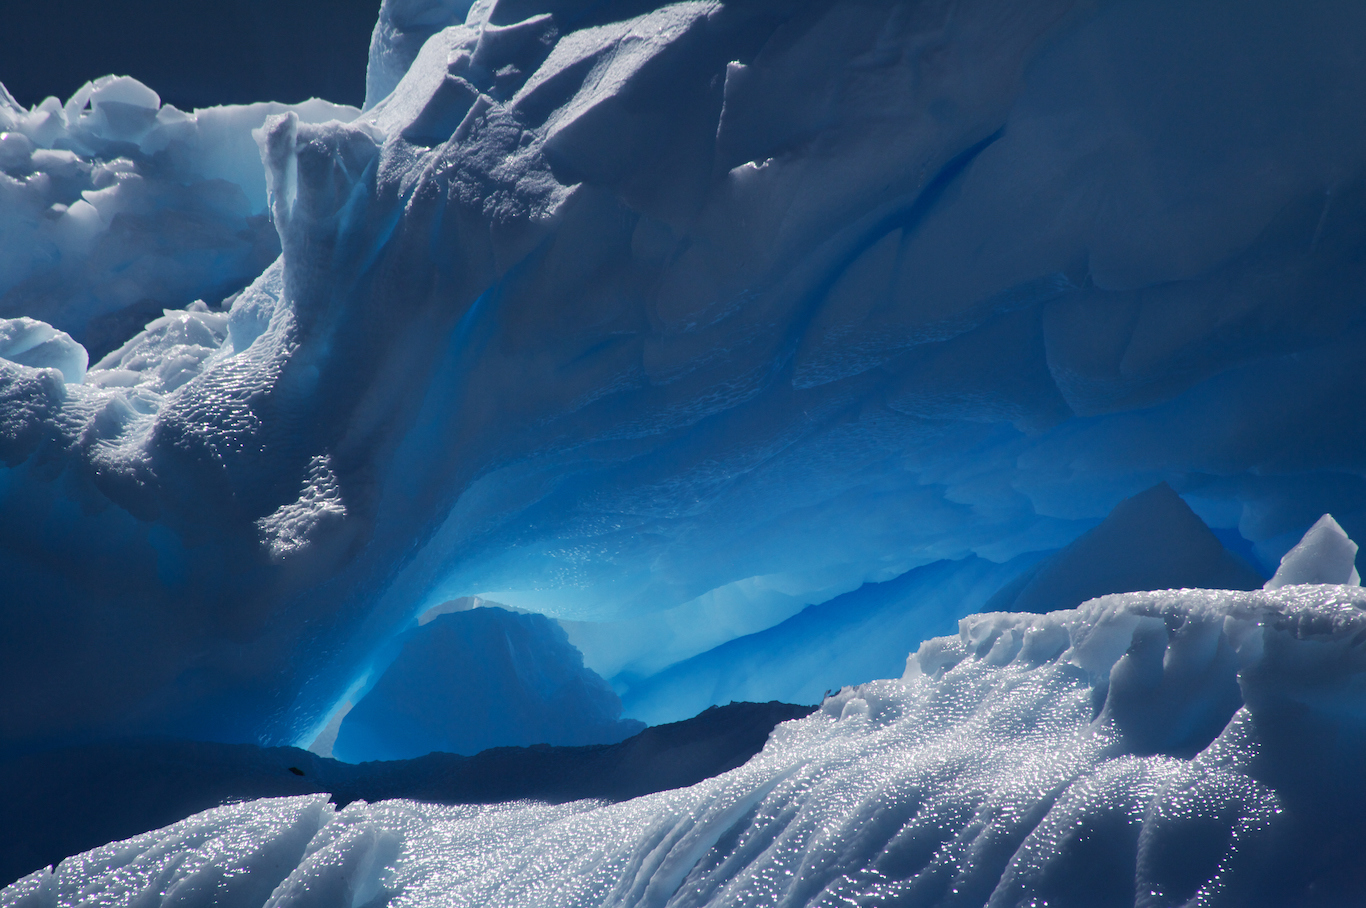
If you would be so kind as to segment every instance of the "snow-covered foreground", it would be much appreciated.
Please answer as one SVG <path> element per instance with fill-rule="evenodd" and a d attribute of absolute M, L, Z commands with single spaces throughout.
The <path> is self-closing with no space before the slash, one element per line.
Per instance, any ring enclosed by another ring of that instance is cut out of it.
<path fill-rule="evenodd" d="M 844 689 L 808 718 L 778 725 L 764 750 L 746 765 L 697 785 L 624 802 L 443 807 L 400 800 L 334 810 L 322 795 L 231 804 L 133 839 L 109 845 L 25 878 L 0 894 L 3 906 L 76 905 L 678 905 L 1237 905 L 1347 904 L 1364 891 L 1342 849 L 1359 830 L 1363 794 L 1366 592 L 1355 586 L 1304 584 L 1254 592 L 1170 591 L 1103 596 L 1074 610 L 1043 614 L 995 613 L 964 618 L 958 636 L 927 641 L 908 661 L 905 677 Z"/>

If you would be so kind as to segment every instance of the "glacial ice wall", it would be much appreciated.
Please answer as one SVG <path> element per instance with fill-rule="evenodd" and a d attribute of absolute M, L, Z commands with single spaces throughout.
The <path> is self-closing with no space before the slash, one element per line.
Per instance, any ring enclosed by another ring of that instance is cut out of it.
<path fill-rule="evenodd" d="M 475 593 L 565 619 L 619 618 L 744 588 L 736 607 L 779 620 L 807 603 L 947 557 L 1008 558 L 1069 543 L 1123 497 L 1165 479 L 1213 526 L 1238 528 L 1270 565 L 1321 512 L 1332 510 L 1351 531 L 1366 512 L 1361 296 L 1366 224 L 1366 12 L 1354 2 L 976 0 L 954 3 L 488 0 L 428 38 L 392 89 L 350 124 L 273 116 L 260 132 L 271 211 L 283 257 L 233 302 L 221 337 L 172 388 L 155 359 L 113 380 L 74 385 L 31 365 L 0 363 L 0 567 L 9 585 L 0 624 L 0 732 L 8 743 L 146 730 L 233 740 L 306 741 L 394 632 L 434 603 Z M 406 35 L 437 28 L 459 5 L 390 2 L 388 21 Z M 371 59 L 397 57 L 381 26 Z"/>
<path fill-rule="evenodd" d="M 957 636 L 928 641 L 908 660 L 904 677 L 843 689 L 808 718 L 778 725 L 763 751 L 744 766 L 696 785 L 623 802 L 443 807 L 407 801 L 357 802 L 337 812 L 320 796 L 237 803 L 67 860 L 0 892 L 4 908 L 54 908 L 84 900 L 103 904 L 303 906 L 307 905 L 680 906 L 899 904 L 922 906 L 1234 906 L 1339 905 L 1359 903 L 1363 889 L 1352 843 L 1361 841 L 1366 789 L 1359 770 L 1366 743 L 1360 702 L 1366 677 L 1366 595 L 1359 586 L 1291 585 L 1270 592 L 1170 591 L 1105 596 L 1073 610 L 1043 614 L 996 613 L 966 617 Z"/>

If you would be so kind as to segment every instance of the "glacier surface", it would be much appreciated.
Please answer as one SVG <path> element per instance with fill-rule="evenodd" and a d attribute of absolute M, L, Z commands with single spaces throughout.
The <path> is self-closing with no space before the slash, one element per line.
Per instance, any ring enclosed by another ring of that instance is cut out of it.
<path fill-rule="evenodd" d="M 1366 797 L 1359 769 L 1366 747 L 1361 705 L 1366 675 L 1366 592 L 1355 586 L 1290 585 L 1262 592 L 1190 590 L 1118 594 L 1050 614 L 994 613 L 965 617 L 956 636 L 928 640 L 907 661 L 904 677 L 844 688 L 808 717 L 775 727 L 764 750 L 744 766 L 693 786 L 621 802 L 446 807 L 399 800 L 334 809 L 323 795 L 234 803 L 61 862 L 0 891 L 4 908 L 44 908 L 77 904 L 267 906 L 341 905 L 684 906 L 903 904 L 921 906 L 1266 906 L 1350 904 L 1362 895 L 1356 855 Z"/>
<path fill-rule="evenodd" d="M 1356 2 L 979 0 L 921 3 L 587 0 L 394 1 L 382 6 L 365 113 L 258 107 L 180 114 L 132 79 L 100 80 L 66 104 L 3 107 L 2 292 L 23 304 L 0 315 L 35 319 L 84 343 L 97 320 L 152 299 L 146 331 L 108 334 L 88 374 L 0 360 L 0 746 L 23 748 L 132 732 L 283 744 L 312 741 L 377 653 L 427 607 L 469 594 L 588 623 L 722 602 L 731 635 L 755 632 L 824 599 L 935 561 L 975 556 L 996 562 L 1068 544 L 1124 498 L 1165 479 L 1212 527 L 1238 530 L 1269 567 L 1327 510 L 1355 533 L 1366 515 L 1362 291 L 1366 271 L 1366 11 Z M 249 228 L 268 209 L 282 255 L 224 307 L 216 295 L 263 263 Z M 140 229 L 170 250 L 147 259 L 100 251 Z M 255 126 L 264 170 L 239 152 Z"/>

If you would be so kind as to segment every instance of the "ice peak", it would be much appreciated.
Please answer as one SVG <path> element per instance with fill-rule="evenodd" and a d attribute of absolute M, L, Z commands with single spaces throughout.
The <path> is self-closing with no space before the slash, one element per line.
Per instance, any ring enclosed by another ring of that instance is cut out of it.
<path fill-rule="evenodd" d="M 1354 562 L 1358 547 L 1330 514 L 1324 514 L 1305 534 L 1299 543 L 1283 556 L 1278 571 L 1265 585 L 1265 589 L 1274 589 L 1293 584 L 1326 583 L 1360 586 L 1360 578 Z"/>

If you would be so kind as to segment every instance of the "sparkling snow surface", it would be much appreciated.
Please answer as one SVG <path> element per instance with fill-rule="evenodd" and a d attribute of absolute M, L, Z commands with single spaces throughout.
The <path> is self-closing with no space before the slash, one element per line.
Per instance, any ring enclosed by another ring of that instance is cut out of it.
<path fill-rule="evenodd" d="M 1331 845 L 1360 828 L 1363 690 L 1366 686 L 1366 592 L 1357 586 L 1307 585 L 1258 592 L 1171 591 L 1104 596 L 1071 611 L 1043 614 L 995 613 L 964 618 L 958 637 L 930 640 L 908 660 L 905 677 L 843 689 L 811 717 L 778 725 L 763 752 L 744 766 L 695 786 L 619 803 L 439 807 L 404 801 L 354 804 L 337 814 L 318 796 L 230 805 L 72 859 L 19 881 L 0 896 L 4 906 L 111 905 L 329 906 L 844 905 L 1110 906 L 1342 904 L 1361 888 Z"/>

